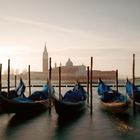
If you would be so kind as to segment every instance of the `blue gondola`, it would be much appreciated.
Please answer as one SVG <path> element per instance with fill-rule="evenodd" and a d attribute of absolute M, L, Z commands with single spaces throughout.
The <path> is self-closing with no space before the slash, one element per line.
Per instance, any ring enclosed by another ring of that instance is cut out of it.
<path fill-rule="evenodd" d="M 102 106 L 106 109 L 114 113 L 121 113 L 127 110 L 129 106 L 130 102 L 127 96 L 125 95 L 123 95 L 115 90 L 114 90 L 109 86 L 104 83 L 101 79 L 99 79 L 98 88 L 98 94 L 100 98 Z"/>
<path fill-rule="evenodd" d="M 140 88 L 139 88 L 134 85 L 134 99 L 133 96 L 133 86 L 131 82 L 127 79 L 126 84 L 126 93 L 127 93 L 131 100 L 135 99 L 136 104 L 140 106 Z"/>
<path fill-rule="evenodd" d="M 42 111 L 48 109 L 49 105 L 49 97 L 48 99 L 49 88 L 47 84 L 46 84 L 41 91 L 36 91 L 31 95 L 28 97 L 27 97 L 24 95 L 23 97 L 19 97 L 11 99 L 8 99 L 1 95 L 0 97 L 1 101 L 1 105 L 3 112 L 8 113 L 21 113 L 28 112 L 30 113 L 36 111 L 36 112 L 38 111 Z M 52 90 L 51 90 L 52 92 L 54 91 Z M 52 86 L 51 88 L 53 88 Z"/>
<path fill-rule="evenodd" d="M 82 86 L 78 83 L 77 83 L 72 90 L 67 91 L 64 96 L 60 99 L 59 100 L 55 93 L 52 97 L 55 108 L 56 111 L 60 117 L 69 118 L 70 118 L 79 114 L 83 111 L 85 110 L 86 106 L 86 92 Z"/>
<path fill-rule="evenodd" d="M 12 99 L 17 97 L 21 97 L 25 95 L 24 94 L 26 88 L 24 82 L 23 83 L 22 78 L 20 78 L 20 81 L 18 85 L 14 90 L 10 90 L 9 93 L 5 91 L 1 91 L 0 94 L 1 95 L 5 97 L 5 98 Z"/>

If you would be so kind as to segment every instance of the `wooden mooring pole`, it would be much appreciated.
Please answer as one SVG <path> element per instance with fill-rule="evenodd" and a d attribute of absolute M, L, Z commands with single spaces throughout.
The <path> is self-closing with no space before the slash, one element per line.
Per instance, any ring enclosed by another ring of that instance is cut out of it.
<path fill-rule="evenodd" d="M 49 59 L 49 114 L 51 114 L 51 56 Z"/>
<path fill-rule="evenodd" d="M 118 94 L 118 70 L 116 70 L 116 90 Z"/>
<path fill-rule="evenodd" d="M 59 68 L 59 101 L 61 98 L 61 65 Z"/>
<path fill-rule="evenodd" d="M 89 65 L 87 68 L 87 96 L 88 94 L 87 101 L 88 106 L 89 104 Z"/>
<path fill-rule="evenodd" d="M 31 94 L 31 82 L 30 69 L 30 64 L 28 67 L 28 80 L 29 92 L 29 97 Z"/>
<path fill-rule="evenodd" d="M 10 88 L 10 59 L 8 59 L 8 75 L 7 79 L 8 77 L 7 81 L 8 83 L 7 82 L 8 86 L 8 92 L 9 94 Z M 7 95 L 8 98 L 8 94 Z"/>
<path fill-rule="evenodd" d="M 2 89 L 2 64 L 0 64 L 0 92 Z"/>
<path fill-rule="evenodd" d="M 17 85 L 17 75 L 15 75 L 15 89 Z"/>
<path fill-rule="evenodd" d="M 93 63 L 93 57 L 91 57 L 91 68 L 90 81 L 90 93 L 91 95 L 90 99 L 90 103 L 91 111 L 90 112 L 92 116 L 92 104 L 93 106 L 92 100 L 93 96 L 92 95 L 92 75 Z"/>
<path fill-rule="evenodd" d="M 135 82 L 135 54 L 133 54 L 133 60 L 132 73 L 132 82 L 133 88 L 132 92 L 133 98 L 133 113 L 135 116 L 136 111 L 135 98 L 134 88 Z"/>

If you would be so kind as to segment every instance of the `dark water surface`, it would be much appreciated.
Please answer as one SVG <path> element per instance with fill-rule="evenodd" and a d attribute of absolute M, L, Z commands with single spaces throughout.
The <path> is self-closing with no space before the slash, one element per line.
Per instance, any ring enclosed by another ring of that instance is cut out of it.
<path fill-rule="evenodd" d="M 113 115 L 113 114 L 103 110 L 100 105 L 100 102 L 97 95 L 96 89 L 94 87 L 93 106 L 93 114 L 91 117 L 89 108 L 79 116 L 71 120 L 63 120 L 59 118 L 54 109 L 55 108 L 52 108 L 51 115 L 49 115 L 48 111 L 34 114 L 28 114 L 20 116 L 18 116 L 14 114 L 0 114 L 0 140 L 104 140 L 102 139 L 111 140 L 136 140 L 140 138 L 140 113 L 137 113 L 134 117 L 132 111 L 132 106 L 125 114 Z M 67 89 L 66 88 L 61 91 L 66 91 Z M 119 90 L 124 91 L 124 88 Z"/>

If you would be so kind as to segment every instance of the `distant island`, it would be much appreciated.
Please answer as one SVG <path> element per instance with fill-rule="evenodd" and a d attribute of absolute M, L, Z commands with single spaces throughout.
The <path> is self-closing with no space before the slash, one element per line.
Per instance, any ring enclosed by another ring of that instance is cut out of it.
<path fill-rule="evenodd" d="M 82 82 L 86 82 L 87 80 L 87 68 L 84 64 L 80 65 L 74 65 L 70 58 L 68 58 L 68 60 L 64 66 L 60 64 L 60 66 L 57 66 L 56 62 L 54 67 L 52 67 L 52 80 L 53 82 L 57 82 L 59 77 L 59 68 L 61 65 L 61 80 L 64 82 L 74 82 L 78 80 L 78 81 Z M 39 71 L 31 71 L 31 80 L 46 80 L 48 79 L 49 71 L 48 61 L 49 61 L 47 49 L 45 43 L 42 59 L 42 71 L 38 72 Z M 105 81 L 113 81 L 115 80 L 116 72 L 115 70 L 105 71 L 97 70 L 93 70 L 93 78 L 92 76 L 93 82 L 97 82 L 99 78 L 101 78 Z M 28 73 L 25 69 L 22 73 L 19 73 L 16 75 L 18 80 L 21 76 L 23 80 L 27 80 L 28 78 Z M 7 79 L 7 75 L 5 72 L 2 76 L 2 80 L 6 80 Z M 10 78 L 12 80 L 14 80 L 15 76 L 15 74 L 11 73 Z"/>

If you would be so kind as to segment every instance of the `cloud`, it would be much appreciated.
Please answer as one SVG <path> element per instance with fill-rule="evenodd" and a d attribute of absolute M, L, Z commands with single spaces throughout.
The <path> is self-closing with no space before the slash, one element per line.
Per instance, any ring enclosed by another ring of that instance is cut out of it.
<path fill-rule="evenodd" d="M 0 20 L 3 20 L 13 22 L 24 24 L 25 24 L 38 27 L 39 28 L 49 28 L 49 29 L 58 31 L 63 32 L 67 32 L 72 33 L 75 32 L 73 33 L 78 32 L 82 32 L 79 30 L 74 30 L 58 26 L 42 22 L 35 21 L 22 18 L 9 16 L 1 16 L 0 14 Z"/>

